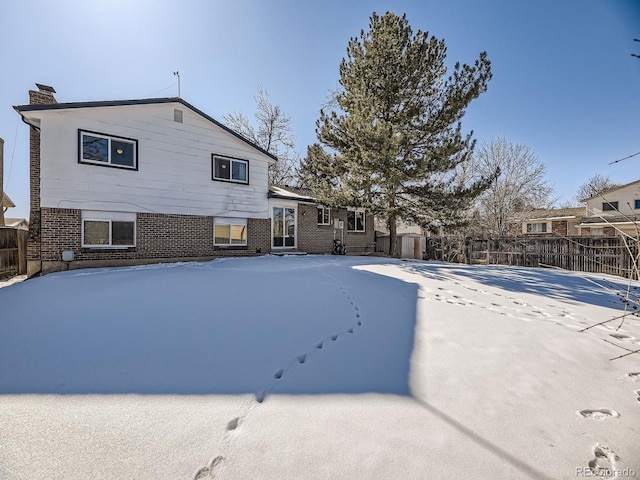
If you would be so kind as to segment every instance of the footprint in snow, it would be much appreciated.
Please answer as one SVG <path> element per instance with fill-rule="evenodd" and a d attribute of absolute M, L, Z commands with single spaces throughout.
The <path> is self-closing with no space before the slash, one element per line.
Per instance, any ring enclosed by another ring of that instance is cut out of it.
<path fill-rule="evenodd" d="M 620 376 L 620 380 L 624 380 L 636 382 L 636 381 L 640 381 L 640 372 L 631 372 L 621 377 Z"/>
<path fill-rule="evenodd" d="M 222 464 L 224 460 L 223 456 L 218 456 L 211 460 L 208 466 L 204 467 L 197 472 L 194 477 L 194 480 L 198 480 L 213 479 L 216 471 Z"/>
<path fill-rule="evenodd" d="M 609 476 L 617 470 L 617 461 L 619 458 L 608 446 L 597 443 L 593 448 L 593 454 L 595 458 L 589 461 L 588 465 L 595 476 L 602 478 L 614 478 Z"/>
<path fill-rule="evenodd" d="M 241 418 L 237 417 L 228 422 L 226 429 L 228 431 L 232 431 L 236 430 L 239 424 Z"/>
<path fill-rule="evenodd" d="M 609 409 L 599 409 L 595 410 L 582 410 L 577 413 L 585 418 L 589 418 L 595 420 L 601 421 L 608 418 L 616 418 L 620 416 L 618 412 Z"/>
<path fill-rule="evenodd" d="M 609 334 L 609 335 L 617 340 L 625 341 L 629 341 L 631 342 L 636 339 L 628 335 L 617 333 L 612 333 L 614 334 Z"/>

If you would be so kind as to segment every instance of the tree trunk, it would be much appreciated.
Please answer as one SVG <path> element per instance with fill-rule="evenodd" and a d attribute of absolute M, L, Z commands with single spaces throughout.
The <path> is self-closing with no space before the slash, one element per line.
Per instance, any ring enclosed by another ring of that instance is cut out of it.
<path fill-rule="evenodd" d="M 389 256 L 394 258 L 398 258 L 397 237 L 397 229 L 396 218 L 395 216 L 391 216 L 388 221 L 388 224 L 390 233 L 390 237 Z"/>

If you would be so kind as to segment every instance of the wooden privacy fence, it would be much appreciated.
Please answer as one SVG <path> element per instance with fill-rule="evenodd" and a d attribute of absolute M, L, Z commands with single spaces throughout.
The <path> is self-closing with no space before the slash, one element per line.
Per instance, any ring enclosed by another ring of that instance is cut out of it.
<path fill-rule="evenodd" d="M 26 250 L 28 231 L 9 227 L 0 227 L 0 278 L 8 277 L 25 274 L 27 273 Z"/>
<path fill-rule="evenodd" d="M 537 237 L 527 238 L 509 237 L 494 239 L 466 239 L 430 238 L 427 247 L 427 258 L 437 260 L 460 262 L 478 264 L 495 264 L 531 267 L 547 266 L 579 271 L 610 274 L 628 277 L 638 278 L 637 265 L 634 270 L 634 264 L 638 258 L 638 242 L 620 237 Z"/>

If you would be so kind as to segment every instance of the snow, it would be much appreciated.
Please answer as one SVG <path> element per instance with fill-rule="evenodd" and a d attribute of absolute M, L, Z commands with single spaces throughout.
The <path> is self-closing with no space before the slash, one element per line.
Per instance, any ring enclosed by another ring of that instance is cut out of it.
<path fill-rule="evenodd" d="M 552 270 L 460 265 L 363 257 L 300 256 L 262 257 L 207 262 L 68 271 L 5 286 L 0 293 L 0 478 L 184 479 L 293 478 L 586 478 L 593 468 L 604 474 L 640 474 L 640 356 L 609 360 L 626 352 L 603 339 L 632 350 L 640 348 L 640 319 L 618 320 L 580 333 L 581 328 L 621 315 L 623 306 L 616 293 L 625 290 L 629 281 L 615 277 Z"/>

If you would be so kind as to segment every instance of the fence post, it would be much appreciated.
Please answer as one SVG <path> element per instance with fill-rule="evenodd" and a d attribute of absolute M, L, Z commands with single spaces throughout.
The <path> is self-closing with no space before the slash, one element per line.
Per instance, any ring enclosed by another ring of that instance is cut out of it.
<path fill-rule="evenodd" d="M 619 248 L 620 252 L 618 256 L 618 263 L 619 275 L 625 277 L 631 278 L 632 272 L 627 268 L 631 266 L 629 251 L 629 246 L 626 238 L 621 236 L 619 243 Z"/>
<path fill-rule="evenodd" d="M 26 233 L 20 229 L 16 229 L 15 232 L 16 236 L 17 256 L 17 275 L 25 275 L 27 272 L 26 244 Z"/>

